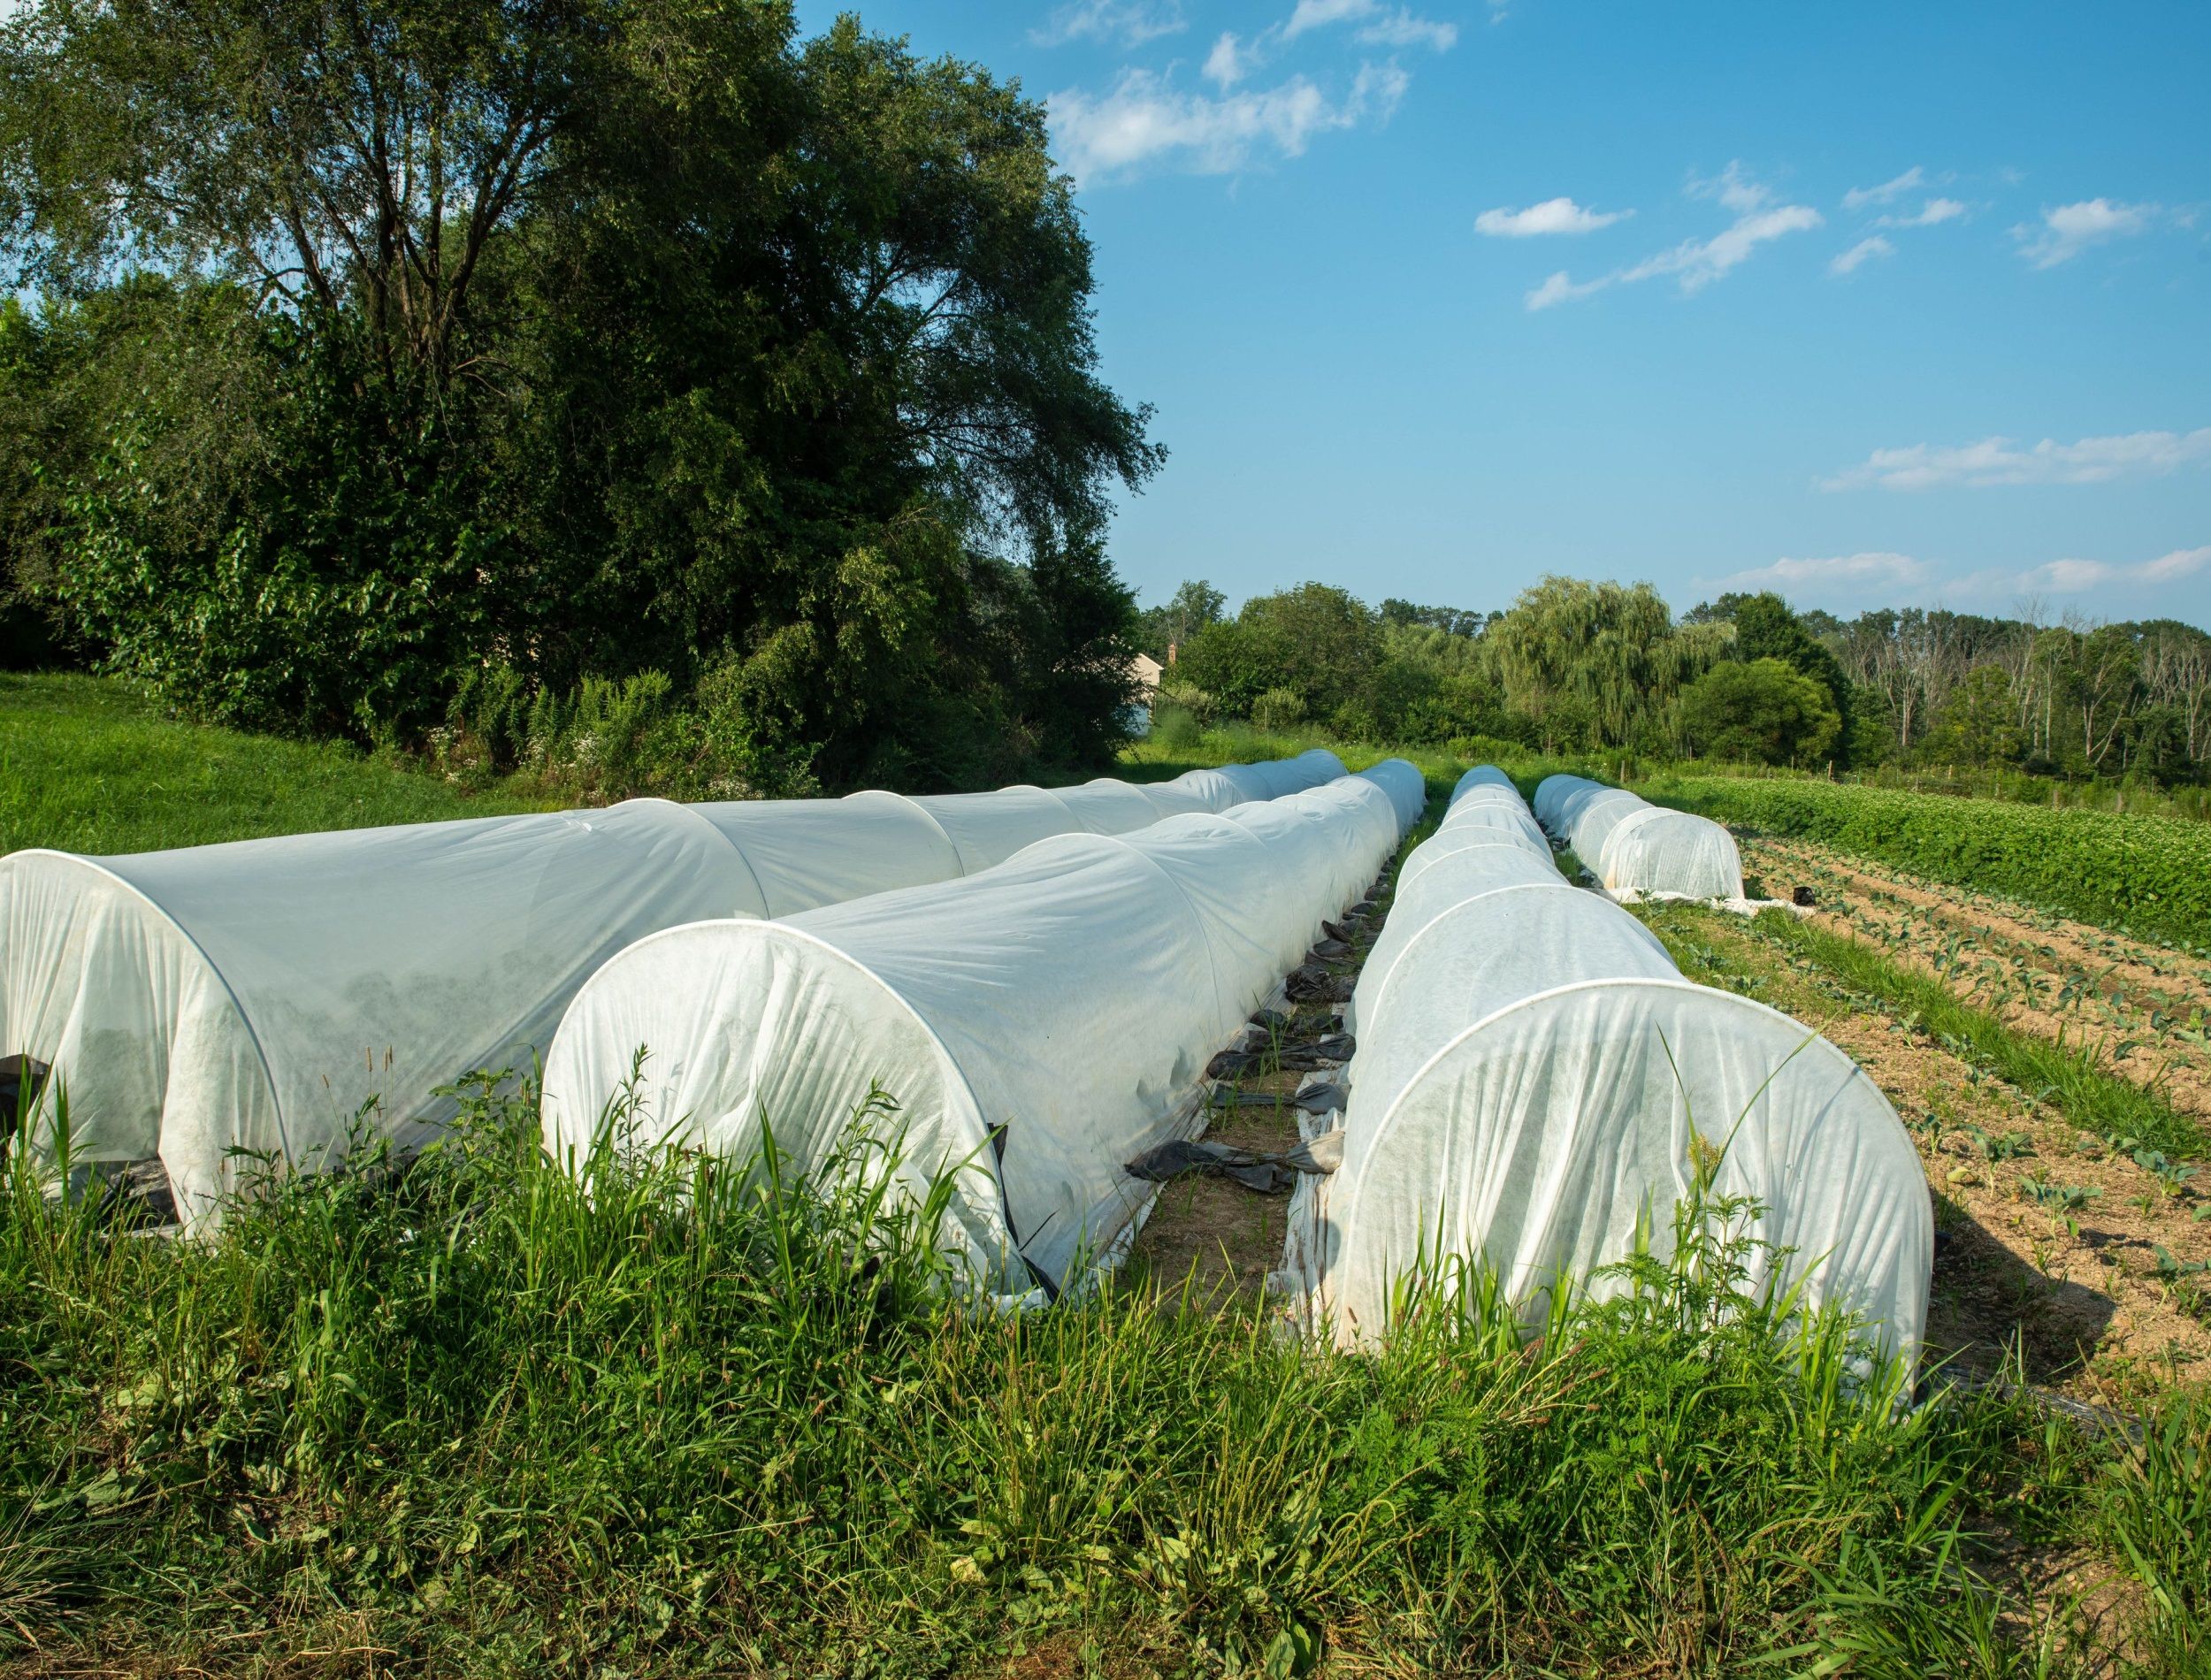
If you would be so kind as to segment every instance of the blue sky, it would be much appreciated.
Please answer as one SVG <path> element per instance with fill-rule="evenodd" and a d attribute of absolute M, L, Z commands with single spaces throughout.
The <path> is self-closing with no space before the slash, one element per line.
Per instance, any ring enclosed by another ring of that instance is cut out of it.
<path fill-rule="evenodd" d="M 1723 588 L 1776 586 L 1802 606 L 1935 605 L 1999 612 L 2037 596 L 2048 615 L 2211 616 L 2211 4 L 1665 4 L 1637 0 L 1096 0 L 1026 5 L 871 0 L 867 24 L 990 67 L 1044 100 L 1098 252 L 1098 320 L 1108 378 L 1128 399 L 1153 403 L 1168 464 L 1114 523 L 1115 561 L 1148 602 L 1202 575 L 1237 599 L 1311 577 L 1425 602 L 1492 610 L 1546 571 L 1652 581 L 1680 609 Z"/>

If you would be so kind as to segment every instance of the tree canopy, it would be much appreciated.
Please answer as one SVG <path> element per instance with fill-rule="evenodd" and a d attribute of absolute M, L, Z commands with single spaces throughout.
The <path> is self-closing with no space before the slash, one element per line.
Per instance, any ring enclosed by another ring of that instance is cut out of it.
<path fill-rule="evenodd" d="M 2178 622 L 2051 624 L 1910 609 L 1871 611 L 1849 621 L 1794 609 L 1775 593 L 1724 595 L 1677 618 L 1651 587 L 1547 577 L 1498 612 L 1418 607 L 1393 599 L 1373 610 L 1343 590 L 1317 584 L 1254 598 L 1228 617 L 1209 584 L 1184 584 L 1177 607 L 1202 600 L 1213 621 L 1189 640 L 1165 691 L 1181 706 L 1273 725 L 1318 724 L 1353 738 L 1488 754 L 1515 746 L 1565 753 L 1629 752 L 1656 758 L 1704 757 L 1774 765 L 2013 767 L 2074 778 L 2142 778 L 2169 784 L 2211 775 L 2211 634 Z"/>
<path fill-rule="evenodd" d="M 37 0 L 0 31 L 0 238 L 41 307 L 5 324 L 0 406 L 67 429 L 41 483 L 0 462 L 11 580 L 108 663 L 152 676 L 193 709 L 257 726 L 409 737 L 440 721 L 463 684 L 500 666 L 533 691 L 657 669 L 714 712 L 712 734 L 751 785 L 973 777 L 1030 759 L 1093 761 L 1114 742 L 1135 616 L 1100 539 L 1112 490 L 1141 486 L 1160 462 L 1145 416 L 1104 385 L 1091 328 L 1091 253 L 1037 105 L 975 65 L 922 59 L 847 18 L 806 41 L 780 0 Z M 93 368 L 126 345 L 147 377 L 102 385 Z M 233 414 L 226 444 L 197 441 L 210 398 Z"/>

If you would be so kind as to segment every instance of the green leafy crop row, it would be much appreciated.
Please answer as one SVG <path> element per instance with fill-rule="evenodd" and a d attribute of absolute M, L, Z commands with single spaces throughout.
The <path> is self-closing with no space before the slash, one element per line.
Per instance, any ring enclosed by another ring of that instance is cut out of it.
<path fill-rule="evenodd" d="M 1825 842 L 1954 885 L 2010 896 L 2093 923 L 2193 948 L 2211 948 L 2211 826 L 2176 819 L 2039 807 L 1812 781 L 1675 776 L 1642 786 L 1646 797 L 1774 834 Z"/>

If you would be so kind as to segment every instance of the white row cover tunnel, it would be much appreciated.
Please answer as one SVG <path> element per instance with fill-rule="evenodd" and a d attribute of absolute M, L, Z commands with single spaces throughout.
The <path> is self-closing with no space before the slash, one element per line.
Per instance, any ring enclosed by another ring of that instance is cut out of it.
<path fill-rule="evenodd" d="M 415 1142 L 453 1112 L 435 1091 L 473 1070 L 529 1066 L 583 981 L 615 952 L 652 931 L 712 917 L 773 917 L 991 869 L 1038 840 L 1067 834 L 1121 835 L 1185 813 L 1210 813 L 1320 784 L 1344 774 L 1333 754 L 1314 751 L 1284 761 L 1195 771 L 1156 785 L 1098 780 L 1078 787 L 914 798 L 871 791 L 838 799 L 682 805 L 646 798 L 595 810 L 295 836 L 101 859 L 34 850 L 0 858 L 0 1056 L 27 1056 L 55 1070 L 50 1089 L 66 1093 L 74 1161 L 121 1163 L 159 1156 L 187 1219 L 203 1215 L 234 1181 L 236 1150 L 322 1165 L 345 1149 L 356 1118 L 373 1102 L 372 1131 Z"/>
<path fill-rule="evenodd" d="M 1534 813 L 1544 828 L 1568 847 L 1609 890 L 1642 895 L 1673 894 L 1701 899 L 1742 899 L 1744 893 L 1740 860 L 1734 840 L 1724 826 L 1696 814 L 1650 805 L 1632 792 L 1577 776 L 1560 775 L 1546 778 L 1537 788 Z"/>
<path fill-rule="evenodd" d="M 1183 815 L 1115 837 L 1069 835 L 1040 842 L 984 874 L 815 910 L 780 921 L 715 921 L 668 930 L 635 944 L 599 970 L 569 1008 L 547 1064 L 543 1119 L 547 1149 L 580 1170 L 607 1126 L 631 1147 L 671 1142 L 740 1160 L 759 1149 L 763 1119 L 799 1172 L 833 1159 L 858 1113 L 880 1142 L 895 1144 L 904 1189 L 918 1199 L 932 1179 L 957 1175 L 944 1240 L 986 1289 L 1020 1293 L 1037 1277 L 1064 1287 L 1124 1237 L 1156 1187 L 1128 1177 L 1123 1164 L 1198 1124 L 1206 1065 L 1308 950 L 1322 922 L 1363 896 L 1419 813 L 1419 775 L 1410 766 L 1387 765 L 1310 790 L 1210 815 Z M 867 1111 L 876 1090 L 896 1100 L 896 1113 Z"/>
<path fill-rule="evenodd" d="M 1292 1264 L 1343 1340 L 1358 1342 L 1384 1329 L 1394 1287 L 1419 1265 L 1450 1256 L 1482 1260 L 1533 1317 L 1560 1279 L 1580 1280 L 1631 1253 L 1640 1220 L 1665 1253 L 1674 1203 L 1691 1188 L 1693 1134 L 1723 1153 L 1711 1194 L 1750 1196 L 1766 1210 L 1754 1231 L 1784 1287 L 1802 1282 L 1807 1304 L 1832 1302 L 1861 1315 L 1890 1351 L 1915 1356 L 1924 1331 L 1933 1239 L 1929 1197 L 1916 1151 L 1884 1096 L 1850 1059 L 1819 1035 L 1761 1003 L 1687 982 L 1652 933 L 1621 906 L 1562 879 L 1511 787 L 1469 776 L 1439 831 L 1403 865 L 1391 913 L 1358 981 L 1343 1166 L 1292 1229 Z"/>

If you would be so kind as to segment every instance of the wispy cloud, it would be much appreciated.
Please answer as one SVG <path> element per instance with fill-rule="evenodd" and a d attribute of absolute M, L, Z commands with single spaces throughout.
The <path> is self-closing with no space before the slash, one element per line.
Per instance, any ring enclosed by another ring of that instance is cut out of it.
<path fill-rule="evenodd" d="M 1836 606 L 1847 610 L 1873 606 L 1943 601 L 2017 602 L 2021 598 L 2137 592 L 2169 585 L 2211 572 L 2211 546 L 2174 550 L 2146 561 L 2126 563 L 2077 558 L 2057 559 L 2022 569 L 1991 567 L 1955 577 L 1927 560 L 1894 552 L 1866 552 L 1831 557 L 1779 559 L 1770 564 L 1697 582 L 1700 587 L 1718 591 L 1774 591 L 1799 603 Z"/>
<path fill-rule="evenodd" d="M 1593 294 L 1613 283 L 1615 277 L 1606 276 L 1589 281 L 1575 283 L 1568 271 L 1561 270 L 1554 272 L 1537 286 L 1531 289 L 1524 295 L 1525 307 L 1531 312 L 1542 310 L 1560 303 Z"/>
<path fill-rule="evenodd" d="M 1993 568 L 1974 572 L 1949 587 L 1948 592 L 1962 598 L 2016 600 L 2023 597 L 2128 592 L 2175 584 L 2203 574 L 2211 565 L 2211 546 L 2174 550 L 2149 561 L 2129 564 L 2080 558 L 2062 558 L 2018 571 Z"/>
<path fill-rule="evenodd" d="M 1372 16 L 1378 8 L 1377 0 L 1299 0 L 1282 31 L 1287 37 L 1293 38 L 1312 29 Z"/>
<path fill-rule="evenodd" d="M 1749 258 L 1759 247 L 1787 234 L 1818 227 L 1824 219 L 1808 206 L 1774 203 L 1771 190 L 1748 178 L 1734 162 L 1721 175 L 1710 180 L 1692 180 L 1688 189 L 1692 196 L 1713 199 L 1735 214 L 1735 220 L 1721 233 L 1707 240 L 1689 240 L 1633 265 L 1588 281 L 1576 283 L 1565 271 L 1557 271 L 1525 296 L 1526 309 L 1536 311 L 1618 285 L 1633 284 L 1655 278 L 1673 277 L 1684 294 L 1693 294 L 1725 276 Z"/>
<path fill-rule="evenodd" d="M 1336 100 L 1301 73 L 1269 88 L 1224 92 L 1219 98 L 1176 88 L 1165 77 L 1144 69 L 1126 70 L 1110 92 L 1099 97 L 1076 89 L 1054 94 L 1047 101 L 1060 157 L 1078 180 L 1087 184 L 1127 178 L 1151 167 L 1175 168 L 1196 173 L 1233 173 L 1268 157 L 1297 157 L 1319 134 L 1388 120 L 1403 99 L 1410 78 L 1394 64 L 1362 65 L 1346 95 Z"/>
<path fill-rule="evenodd" d="M 2186 432 L 2156 431 L 2087 438 L 2062 445 L 2050 439 L 2024 448 L 2001 436 L 1960 447 L 1915 446 L 1875 450 L 1864 462 L 1822 481 L 1822 489 L 1839 491 L 1873 487 L 1901 491 L 2028 485 L 2088 484 L 2167 474 L 2188 466 L 2211 463 L 2211 426 Z"/>
<path fill-rule="evenodd" d="M 1932 581 L 1935 569 L 1927 562 L 1899 553 L 1863 552 L 1848 555 L 1815 558 L 1782 558 L 1766 566 L 1737 572 L 1716 580 L 1717 586 L 1733 591 L 1754 592 L 1768 589 L 1786 594 L 1834 596 L 1837 592 L 1863 596 L 1886 590 L 1905 594 L 1918 592 Z"/>
<path fill-rule="evenodd" d="M 1606 227 L 1633 214 L 1632 210 L 1603 212 L 1579 205 L 1569 196 L 1559 196 L 1520 210 L 1496 208 L 1482 211 L 1474 221 L 1477 231 L 1490 237 L 1516 238 L 1565 234 L 1583 234 Z"/>
<path fill-rule="evenodd" d="M 1872 204 L 1885 204 L 1920 187 L 1924 181 L 1924 169 L 1914 166 L 1892 179 L 1875 187 L 1851 189 L 1845 194 L 1842 205 L 1846 210 L 1855 211 Z"/>
<path fill-rule="evenodd" d="M 1256 65 L 1256 55 L 1234 32 L 1223 32 L 1216 41 L 1203 65 L 1202 75 L 1225 90 L 1245 80 Z"/>
<path fill-rule="evenodd" d="M 1457 42 L 1457 25 L 1422 18 L 1402 6 L 1391 11 L 1377 0 L 1298 0 L 1290 18 L 1281 27 L 1281 39 L 1291 40 L 1313 29 L 1345 23 L 1358 24 L 1357 39 L 1364 43 L 1397 47 L 1424 46 L 1438 52 L 1448 50 Z"/>
<path fill-rule="evenodd" d="M 1072 0 L 1053 11 L 1043 25 L 1029 32 L 1032 42 L 1050 47 L 1079 39 L 1112 42 L 1132 47 L 1187 29 L 1180 0 Z"/>
<path fill-rule="evenodd" d="M 1963 202 L 1946 197 L 1934 197 L 1927 200 L 1918 212 L 1910 216 L 1883 216 L 1878 219 L 1877 225 L 1899 229 L 1933 226 L 1962 217 L 1967 213 L 1968 207 Z"/>
<path fill-rule="evenodd" d="M 1848 275 L 1871 258 L 1894 256 L 1894 246 L 1885 237 L 1876 234 L 1863 239 L 1831 260 L 1829 267 L 1831 272 L 1839 276 Z"/>
<path fill-rule="evenodd" d="M 1925 197 L 1917 211 L 1882 213 L 1865 225 L 1876 229 L 1905 230 L 1935 226 L 1967 215 L 1970 207 L 1962 201 L 1944 196 Z M 1920 187 L 1925 180 L 1924 169 L 1916 165 L 1898 176 L 1876 187 L 1852 189 L 1844 195 L 1843 206 L 1847 212 L 1861 211 L 1870 206 L 1894 202 Z M 1878 233 L 1868 233 L 1829 261 L 1829 273 L 1839 277 L 1851 274 L 1871 259 L 1894 256 L 1897 248 L 1893 241 Z"/>
<path fill-rule="evenodd" d="M 1456 24 L 1420 18 L 1402 7 L 1394 12 L 1385 13 L 1361 26 L 1355 35 L 1361 43 L 1395 47 L 1423 47 L 1437 52 L 1449 51 L 1457 42 L 1458 31 Z"/>
<path fill-rule="evenodd" d="M 2044 210 L 2041 223 L 2021 224 L 2012 230 L 2022 256 L 2037 269 L 2047 269 L 2069 261 L 2092 247 L 2151 231 L 2161 207 L 2153 203 L 2124 203 L 2100 197 Z"/>

